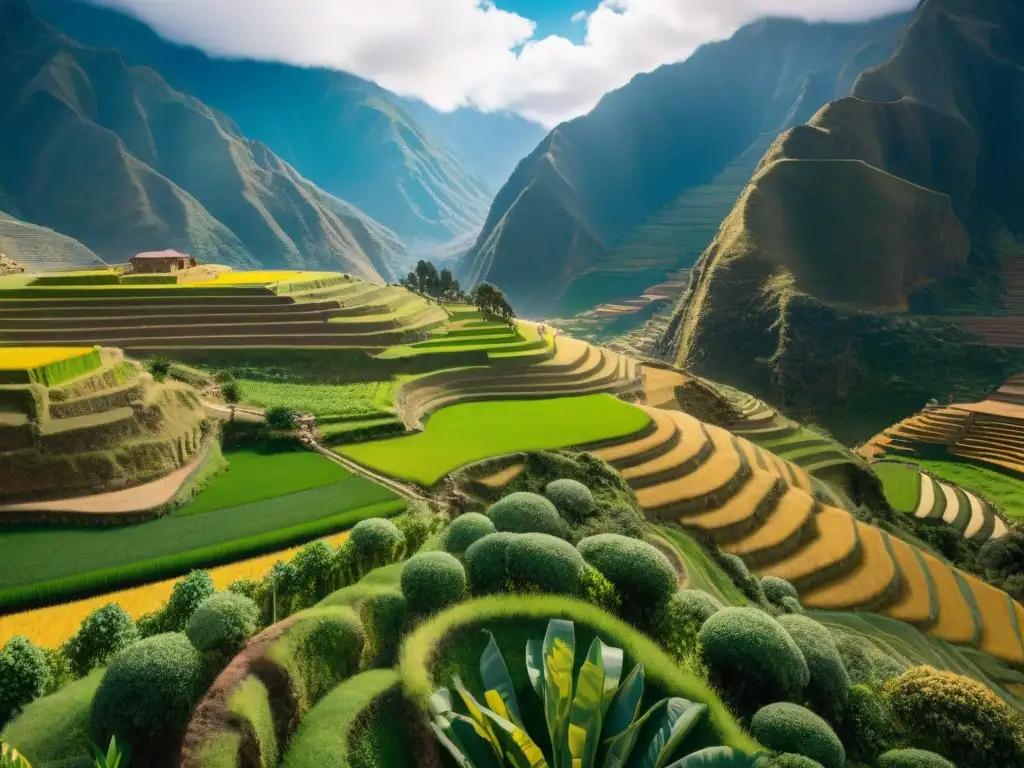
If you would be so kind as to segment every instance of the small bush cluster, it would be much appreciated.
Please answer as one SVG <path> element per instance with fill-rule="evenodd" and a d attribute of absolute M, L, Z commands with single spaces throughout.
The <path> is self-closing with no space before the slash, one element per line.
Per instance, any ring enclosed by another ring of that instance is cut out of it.
<path fill-rule="evenodd" d="M 196 649 L 207 655 L 215 669 L 223 666 L 243 648 L 246 642 L 255 632 L 258 625 L 259 613 L 256 604 L 249 598 L 230 592 L 223 592 L 212 596 L 200 604 L 187 625 L 186 634 Z"/>
<path fill-rule="evenodd" d="M 84 676 L 93 668 L 104 664 L 116 653 L 139 639 L 140 635 L 134 620 L 121 606 L 115 603 L 110 603 L 95 610 L 83 621 L 78 630 L 67 642 L 62 650 L 71 671 L 78 677 Z"/>
<path fill-rule="evenodd" d="M 649 616 L 658 610 L 678 589 L 678 577 L 670 562 L 658 549 L 643 541 L 616 534 L 600 534 L 581 540 L 578 545 L 579 552 L 587 563 L 602 573 L 614 586 L 622 601 L 623 611 L 632 616 Z"/>
<path fill-rule="evenodd" d="M 781 606 L 784 598 L 791 598 L 799 601 L 799 594 L 793 585 L 789 582 L 781 578 L 772 576 L 761 579 L 761 585 L 766 598 L 771 603 Z"/>
<path fill-rule="evenodd" d="M 823 768 L 822 764 L 817 761 L 802 755 L 790 753 L 778 753 L 771 755 L 767 755 L 759 757 L 755 764 L 755 768 Z"/>
<path fill-rule="evenodd" d="M 825 768 L 843 768 L 846 759 L 843 745 L 827 722 L 806 708 L 789 702 L 779 702 L 768 705 L 757 711 L 751 722 L 751 734 L 763 745 L 779 752 L 799 754 L 817 761 Z"/>
<path fill-rule="evenodd" d="M 405 597 L 401 593 L 391 592 L 383 592 L 371 595 L 364 599 L 360 611 L 360 616 L 366 636 L 361 665 L 364 668 L 386 668 L 394 666 L 403 633 L 407 625 L 408 609 Z"/>
<path fill-rule="evenodd" d="M 895 742 L 896 736 L 893 729 L 891 712 L 886 698 L 875 689 L 867 685 L 855 684 L 848 689 L 843 710 L 832 721 L 847 751 L 848 760 L 864 763 L 872 763 L 876 757 L 887 749 Z"/>
<path fill-rule="evenodd" d="M 480 538 L 465 551 L 465 559 L 469 588 L 474 595 L 490 594 L 505 591 L 528 592 L 541 592 L 557 594 L 581 595 L 583 587 L 582 582 L 585 564 L 579 552 L 567 542 L 556 537 L 541 533 L 517 534 L 500 532 Z"/>
<path fill-rule="evenodd" d="M 459 560 L 447 552 L 425 552 L 413 556 L 404 565 L 401 575 L 401 590 L 410 611 L 423 616 L 436 613 L 453 604 L 465 595 L 467 584 L 465 569 Z"/>
<path fill-rule="evenodd" d="M 402 559 L 406 553 L 406 541 L 404 536 L 394 523 L 389 520 L 381 518 L 373 518 L 361 521 L 354 526 L 341 550 L 345 565 L 354 571 L 355 581 L 371 570 L 391 564 Z"/>
<path fill-rule="evenodd" d="M 497 531 L 491 519 L 480 513 L 470 512 L 461 515 L 452 521 L 446 533 L 444 541 L 444 548 L 448 553 L 458 556 L 463 555 L 469 546 L 485 536 Z"/>
<path fill-rule="evenodd" d="M 596 511 L 596 503 L 594 497 L 589 488 L 582 483 L 572 479 L 562 478 L 548 483 L 544 490 L 545 497 L 552 502 L 560 514 L 569 521 L 578 523 L 593 515 Z"/>
<path fill-rule="evenodd" d="M 526 492 L 514 492 L 504 497 L 489 508 L 486 514 L 499 532 L 520 533 L 542 533 L 554 536 L 565 537 L 567 529 L 554 505 L 546 498 L 537 494 Z"/>
<path fill-rule="evenodd" d="M 953 763 L 936 753 L 914 748 L 906 748 L 892 750 L 879 756 L 877 763 L 878 768 L 957 768 Z"/>
<path fill-rule="evenodd" d="M 212 579 L 206 571 L 193 571 L 174 585 L 170 598 L 161 610 L 141 617 L 138 622 L 138 628 L 142 638 L 170 632 L 183 632 L 192 616 L 201 603 L 213 595 L 216 591 Z"/>
<path fill-rule="evenodd" d="M 756 604 L 766 608 L 769 603 L 761 580 L 749 570 L 741 558 L 730 553 L 715 549 L 712 553 L 717 563 L 747 598 Z"/>
<path fill-rule="evenodd" d="M 851 681 L 832 636 L 824 626 L 806 616 L 798 615 L 781 615 L 778 619 L 779 624 L 786 630 L 801 652 L 807 664 L 810 675 L 806 695 L 813 709 L 823 714 L 830 715 L 840 710 L 845 703 Z"/>
<path fill-rule="evenodd" d="M 23 636 L 15 636 L 10 638 L 0 651 L 0 729 L 20 712 L 31 701 L 42 694 L 50 682 L 51 675 L 44 652 Z"/>

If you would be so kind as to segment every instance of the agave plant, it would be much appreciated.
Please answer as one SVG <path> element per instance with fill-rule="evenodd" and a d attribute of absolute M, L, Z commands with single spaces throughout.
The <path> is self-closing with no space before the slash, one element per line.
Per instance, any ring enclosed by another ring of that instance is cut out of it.
<path fill-rule="evenodd" d="M 123 748 L 116 743 L 116 735 L 111 737 L 106 754 L 94 743 L 92 745 L 94 756 L 93 768 L 127 768 L 129 761 L 130 751 L 126 744 Z"/>
<path fill-rule="evenodd" d="M 0 768 L 31 768 L 30 762 L 23 756 L 18 753 L 14 748 L 9 745 L 4 743 L 0 743 Z"/>
<path fill-rule="evenodd" d="M 595 638 L 577 676 L 573 675 L 576 648 L 573 622 L 554 619 L 549 622 L 543 641 L 529 640 L 526 649 L 526 667 L 532 687 L 540 698 L 552 751 L 547 756 L 526 729 L 505 661 L 492 634 L 479 664 L 485 690 L 484 703 L 477 701 L 456 676 L 452 683 L 468 715 L 455 711 L 450 690 L 441 687 L 429 700 L 433 731 L 460 768 L 703 768 L 749 768 L 754 759 L 722 746 L 703 749 L 669 762 L 707 713 L 707 706 L 678 697 L 662 699 L 641 715 L 644 686 L 644 666 L 638 662 L 623 680 L 624 652 Z M 642 732 L 648 738 L 645 744 L 637 745 Z"/>

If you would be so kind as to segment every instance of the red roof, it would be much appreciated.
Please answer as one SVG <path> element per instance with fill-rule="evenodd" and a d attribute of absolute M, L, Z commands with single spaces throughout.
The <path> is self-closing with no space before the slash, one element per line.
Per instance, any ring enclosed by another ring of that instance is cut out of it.
<path fill-rule="evenodd" d="M 161 251 L 140 253 L 131 258 L 138 259 L 187 259 L 191 257 L 186 254 L 184 254 L 170 249 Z"/>

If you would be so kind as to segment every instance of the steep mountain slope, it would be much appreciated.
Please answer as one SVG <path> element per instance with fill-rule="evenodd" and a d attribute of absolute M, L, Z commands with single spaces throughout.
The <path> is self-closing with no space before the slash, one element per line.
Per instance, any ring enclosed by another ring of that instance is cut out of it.
<path fill-rule="evenodd" d="M 83 44 L 119 50 L 130 63 L 153 68 L 175 88 L 230 116 L 246 136 L 262 142 L 317 186 L 352 203 L 397 234 L 414 249 L 428 243 L 439 243 L 480 229 L 493 190 L 467 167 L 460 157 L 414 118 L 410 104 L 377 86 L 347 73 L 264 62 L 214 59 L 194 48 L 179 46 L 162 39 L 146 25 L 123 14 L 74 0 L 31 0 L 41 17 Z"/>
<path fill-rule="evenodd" d="M 701 47 L 686 62 L 662 67 L 607 95 L 590 114 L 558 126 L 519 166 L 495 199 L 480 237 L 460 270 L 469 283 L 486 280 L 499 284 L 520 311 L 528 314 L 569 313 L 630 295 L 664 279 L 665 273 L 692 264 L 712 233 L 708 226 L 686 241 L 691 219 L 724 218 L 765 147 L 779 131 L 806 118 L 829 99 L 848 92 L 857 71 L 883 60 L 895 47 L 905 14 L 862 24 L 809 24 L 795 20 L 768 19 L 745 27 L 729 40 Z M 672 217 L 672 207 L 690 205 L 679 197 L 706 184 L 712 192 L 672 226 L 669 249 L 651 244 L 642 225 L 656 223 L 658 215 Z M 568 285 L 585 274 L 578 287 Z"/>
<path fill-rule="evenodd" d="M 64 37 L 36 17 L 24 0 L 0 0 L 0 182 L 8 214 L 74 238 L 108 262 L 124 261 L 136 252 L 170 247 L 189 252 L 202 260 L 243 266 L 336 268 L 376 281 L 391 276 L 393 264 L 407 257 L 394 235 L 351 206 L 319 190 L 261 143 L 247 140 L 229 118 L 173 90 L 153 70 L 126 66 L 119 53 L 86 48 Z"/>
<path fill-rule="evenodd" d="M 20 220 L 0 210 L 0 252 L 30 271 L 45 269 L 73 269 L 100 266 L 104 263 L 95 253 L 78 241 L 47 228 L 34 225 Z"/>
<path fill-rule="evenodd" d="M 874 419 L 848 429 L 860 436 L 931 397 L 944 397 L 960 388 L 968 396 L 981 394 L 1019 361 L 1015 354 L 975 345 L 954 323 L 900 314 L 917 308 L 933 314 L 1002 313 L 998 268 L 1024 232 L 1024 32 L 1024 8 L 1015 0 L 924 0 L 891 60 L 862 74 L 851 98 L 839 99 L 778 139 L 762 160 L 753 179 L 701 259 L 661 347 L 664 353 L 793 407 L 812 408 L 839 424 L 844 405 Z"/>

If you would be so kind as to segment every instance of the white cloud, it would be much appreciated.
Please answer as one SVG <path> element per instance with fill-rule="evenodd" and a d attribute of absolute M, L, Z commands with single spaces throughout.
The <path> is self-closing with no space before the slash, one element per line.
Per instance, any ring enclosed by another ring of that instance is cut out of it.
<path fill-rule="evenodd" d="M 590 110 L 603 94 L 626 83 L 636 74 L 687 58 L 701 43 L 724 38 L 744 24 L 767 15 L 797 16 L 814 21 L 852 21 L 912 8 L 917 0 L 604 0 L 586 19 L 586 37 L 580 45 L 557 35 L 536 39 L 533 21 L 500 9 L 488 0 L 92 0 L 134 14 L 169 39 L 194 45 L 213 55 L 275 60 L 294 64 L 326 66 L 355 73 L 402 95 L 418 97 L 442 111 L 470 105 L 485 110 L 510 110 L 549 126 Z"/>
<path fill-rule="evenodd" d="M 586 19 L 588 15 L 587 11 L 581 10 L 572 15 L 571 20 L 573 22 L 580 22 Z"/>

